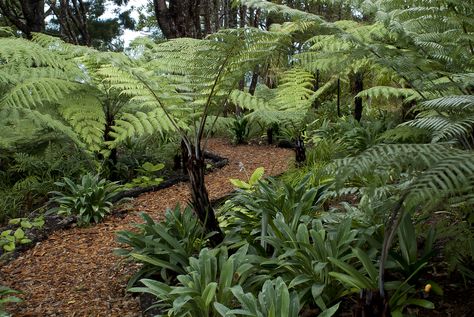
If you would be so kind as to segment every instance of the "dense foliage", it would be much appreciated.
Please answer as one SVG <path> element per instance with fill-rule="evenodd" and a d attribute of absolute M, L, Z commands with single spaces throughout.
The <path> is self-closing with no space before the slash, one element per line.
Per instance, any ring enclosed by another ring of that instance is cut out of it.
<path fill-rule="evenodd" d="M 181 162 L 190 179 L 191 207 L 168 210 L 162 223 L 145 214 L 135 230 L 118 232 L 118 241 L 125 246 L 116 253 L 140 264 L 140 269 L 129 281 L 129 291 L 151 293 L 156 299 L 155 306 L 166 316 L 296 316 L 307 314 L 329 317 L 343 310 L 352 310 L 355 316 L 421 316 L 436 306 L 449 277 L 470 286 L 474 277 L 474 57 L 474 7 L 467 1 L 378 1 L 271 1 L 241 0 L 228 7 L 212 2 L 216 13 L 223 12 L 228 24 L 208 24 L 209 15 L 196 12 L 198 23 L 202 15 L 205 25 L 188 25 L 183 34 L 194 37 L 155 42 L 149 39 L 137 39 L 126 53 L 99 52 L 92 48 L 73 45 L 43 34 L 24 32 L 30 40 L 22 39 L 10 28 L 0 28 L 0 221 L 28 214 L 48 201 L 62 213 L 77 215 L 80 224 L 100 221 L 110 210 L 119 182 L 128 188 L 161 184 L 172 162 Z M 291 146 L 296 150 L 295 168 L 276 179 L 265 179 L 263 169 L 258 169 L 246 180 L 230 180 L 237 191 L 218 208 L 211 204 L 204 181 L 206 139 L 217 134 L 242 144 L 252 138 Z M 163 10 L 176 10 L 176 2 L 154 1 L 160 25 L 169 38 L 179 37 L 178 30 L 166 29 Z M 28 241 L 21 227 L 26 218 L 21 218 L 19 228 L 2 232 L 2 248 Z M 236 27 L 242 18 L 241 28 L 221 29 L 224 25 Z"/>

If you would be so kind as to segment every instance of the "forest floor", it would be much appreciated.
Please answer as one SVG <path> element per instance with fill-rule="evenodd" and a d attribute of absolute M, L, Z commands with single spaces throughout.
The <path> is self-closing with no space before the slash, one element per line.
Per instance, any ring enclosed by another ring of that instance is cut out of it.
<path fill-rule="evenodd" d="M 125 291 L 126 283 L 137 267 L 113 254 L 113 250 L 119 247 L 114 234 L 118 231 L 131 229 L 133 223 L 142 222 L 138 212 L 145 211 L 156 219 L 162 219 L 166 208 L 172 208 L 178 203 L 185 205 L 190 199 L 187 183 L 179 183 L 168 188 L 155 192 L 145 193 L 132 201 L 127 213 L 108 217 L 103 223 L 84 228 L 76 227 L 69 229 L 56 231 L 45 240 L 22 254 L 17 258 L 0 268 L 0 283 L 23 292 L 23 302 L 9 307 L 15 316 L 141 316 L 138 299 Z M 206 176 L 206 183 L 211 199 L 221 198 L 234 190 L 228 178 L 247 179 L 256 167 L 264 166 L 266 176 L 279 174 L 287 170 L 294 151 L 268 146 L 247 145 L 233 146 L 226 141 L 219 139 L 211 139 L 207 150 L 229 159 L 229 163 L 224 167 Z M 243 163 L 246 171 L 240 171 Z"/>

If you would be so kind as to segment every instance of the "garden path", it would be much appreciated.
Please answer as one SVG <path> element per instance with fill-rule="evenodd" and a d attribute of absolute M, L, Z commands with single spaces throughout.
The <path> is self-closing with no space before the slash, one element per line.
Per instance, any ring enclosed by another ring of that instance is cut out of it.
<path fill-rule="evenodd" d="M 176 203 L 185 204 L 190 198 L 187 183 L 179 183 L 171 187 L 155 192 L 146 193 L 133 200 L 129 211 L 122 216 L 110 216 L 103 223 L 86 228 L 75 227 L 70 229 L 57 231 L 50 235 L 48 239 L 40 243 L 0 269 L 0 283 L 22 291 L 24 302 L 11 307 L 14 316 L 103 316 L 112 317 L 141 316 L 138 300 L 124 291 L 127 280 L 136 269 L 134 265 L 125 262 L 113 254 L 113 250 L 119 246 L 115 239 L 115 233 L 120 230 L 130 229 L 132 223 L 140 222 L 139 211 L 145 211 L 156 219 L 160 219 L 167 207 L 174 207 Z M 224 167 L 206 176 L 206 183 L 211 199 L 220 198 L 234 190 L 227 179 L 232 178 L 248 179 L 245 172 L 241 171 L 240 162 L 249 174 L 257 167 L 264 166 L 267 175 L 277 175 L 287 170 L 293 151 L 270 146 L 252 145 L 231 146 L 226 140 L 212 139 L 209 143 L 209 150 L 229 159 L 229 163 Z"/>

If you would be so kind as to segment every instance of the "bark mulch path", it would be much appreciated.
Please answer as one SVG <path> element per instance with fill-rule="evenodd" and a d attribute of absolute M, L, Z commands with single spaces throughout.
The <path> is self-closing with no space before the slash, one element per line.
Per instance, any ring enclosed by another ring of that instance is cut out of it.
<path fill-rule="evenodd" d="M 153 218 L 160 219 L 165 209 L 179 204 L 184 205 L 189 201 L 189 192 L 186 183 L 180 183 L 166 189 L 141 195 L 133 201 L 129 212 L 123 217 L 108 217 L 105 222 L 86 228 L 73 228 L 54 232 L 49 238 L 24 253 L 19 257 L 0 268 L 0 283 L 22 291 L 24 302 L 9 307 L 15 316 L 141 316 L 139 304 L 136 298 L 125 292 L 125 285 L 136 267 L 123 261 L 111 252 L 119 246 L 115 240 L 115 231 L 131 229 L 131 223 L 140 222 L 139 211 L 147 211 Z M 229 165 L 206 176 L 207 186 L 211 199 L 220 198 L 233 190 L 228 178 L 248 179 L 245 172 L 241 170 L 241 163 L 249 175 L 258 166 L 265 167 L 266 175 L 277 175 L 286 170 L 290 161 L 294 154 L 291 150 L 277 148 L 269 146 L 258 146 L 252 145 L 232 146 L 226 140 L 212 139 L 209 143 L 209 150 L 229 159 Z"/>

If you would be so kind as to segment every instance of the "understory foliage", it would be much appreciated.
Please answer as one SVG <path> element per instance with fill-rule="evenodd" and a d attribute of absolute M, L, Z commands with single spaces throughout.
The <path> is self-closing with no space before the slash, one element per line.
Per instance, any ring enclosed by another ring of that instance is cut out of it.
<path fill-rule="evenodd" d="M 141 267 L 128 283 L 128 291 L 152 294 L 161 316 L 236 317 L 335 316 L 346 308 L 356 316 L 427 316 L 427 309 L 437 308 L 448 280 L 471 288 L 474 275 L 474 58 L 474 7 L 467 1 L 384 0 L 346 1 L 272 1 L 242 0 L 233 3 L 247 7 L 257 27 L 221 30 L 202 39 L 181 38 L 155 43 L 148 39 L 137 40 L 127 54 L 94 51 L 90 48 L 74 46 L 42 34 L 33 34 L 29 42 L 6 29 L 0 28 L 0 221 L 44 204 L 50 191 L 59 212 L 78 216 L 80 224 L 99 221 L 109 213 L 119 180 L 130 187 L 160 184 L 166 164 L 160 157 L 176 157 L 181 142 L 181 158 L 190 180 L 191 208 L 168 210 L 163 221 L 156 221 L 144 212 L 135 230 L 118 232 L 118 240 L 124 247 L 116 252 Z M 277 133 L 295 141 L 297 151 L 308 147 L 304 162 L 279 178 L 265 178 L 261 167 L 244 180 L 229 180 L 237 189 L 220 207 L 212 206 L 204 181 L 204 153 L 209 135 L 229 129 L 239 144 L 253 133 Z M 314 7 L 327 8 L 349 9 L 341 20 L 330 22 L 312 12 Z M 2 235 L 4 245 L 28 240 L 20 228 Z"/>
<path fill-rule="evenodd" d="M 294 113 L 307 141 L 313 144 L 306 167 L 288 173 L 280 179 L 231 181 L 239 189 L 219 210 L 218 220 L 227 238 L 215 247 L 204 240 L 202 249 L 188 252 L 189 264 L 177 274 L 173 286 L 155 273 L 130 290 L 155 294 L 158 308 L 170 316 L 239 316 L 293 316 L 310 313 L 325 317 L 335 315 L 343 301 L 352 301 L 354 316 L 403 316 L 419 309 L 435 309 L 445 281 L 436 274 L 437 270 L 458 271 L 469 284 L 473 279 L 472 216 L 474 180 L 472 102 L 472 22 L 467 17 L 473 9 L 458 1 L 433 7 L 425 1 L 414 1 L 411 8 L 402 8 L 399 1 L 364 1 L 360 13 L 371 17 L 373 24 L 350 21 L 326 23 L 316 15 L 266 1 L 240 1 L 269 14 L 276 14 L 288 18 L 287 22 L 272 26 L 272 31 L 291 36 L 297 47 L 277 84 L 261 80 L 254 91 L 234 90 L 230 96 L 231 101 L 244 109 L 244 116 L 267 127 L 292 120 Z M 356 76 L 365 76 L 365 89 L 353 92 L 352 99 L 363 98 L 368 104 L 363 119 L 334 116 L 336 104 L 324 100 L 338 86 L 347 88 Z M 312 107 L 318 107 L 314 112 L 316 119 L 308 124 L 302 120 Z M 450 258 L 448 262 L 439 262 L 439 257 Z"/>
<path fill-rule="evenodd" d="M 50 213 L 57 213 L 61 215 L 71 216 L 72 215 L 77 216 L 79 225 L 87 225 L 92 222 L 99 223 L 105 216 L 111 212 L 112 202 L 113 198 L 118 194 L 119 186 L 114 182 L 110 182 L 105 179 L 102 179 L 97 175 L 86 174 L 81 177 L 80 183 L 76 184 L 70 179 L 65 176 L 62 182 L 56 182 L 55 185 L 61 190 L 51 192 L 52 196 L 50 203 L 59 205 L 47 212 Z"/>

